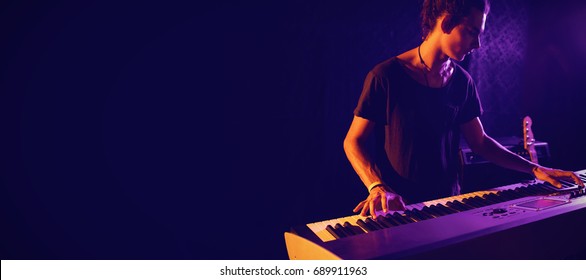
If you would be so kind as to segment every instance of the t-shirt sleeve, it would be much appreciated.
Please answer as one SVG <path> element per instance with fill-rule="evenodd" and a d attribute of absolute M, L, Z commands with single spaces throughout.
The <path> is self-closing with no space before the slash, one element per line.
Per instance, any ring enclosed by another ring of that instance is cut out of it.
<path fill-rule="evenodd" d="M 377 123 L 386 124 L 386 113 L 388 89 L 388 85 L 383 78 L 370 71 L 366 77 L 361 95 L 359 99 L 358 104 L 354 111 L 354 115 L 373 121 Z"/>
<path fill-rule="evenodd" d="M 466 94 L 466 98 L 459 115 L 458 116 L 458 123 L 461 124 L 465 123 L 473 119 L 482 115 L 483 111 L 481 104 L 475 84 L 473 80 L 469 80 Z"/>

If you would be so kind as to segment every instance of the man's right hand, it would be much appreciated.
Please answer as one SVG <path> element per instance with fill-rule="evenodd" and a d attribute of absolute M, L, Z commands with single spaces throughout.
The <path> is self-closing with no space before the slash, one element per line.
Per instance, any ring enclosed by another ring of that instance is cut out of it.
<path fill-rule="evenodd" d="M 356 212 L 360 211 L 360 215 L 365 216 L 370 212 L 372 216 L 376 218 L 376 210 L 382 210 L 383 212 L 405 210 L 405 205 L 403 201 L 401 196 L 389 190 L 382 185 L 373 188 L 370 193 L 368 197 L 363 201 L 358 204 L 353 211 Z"/>

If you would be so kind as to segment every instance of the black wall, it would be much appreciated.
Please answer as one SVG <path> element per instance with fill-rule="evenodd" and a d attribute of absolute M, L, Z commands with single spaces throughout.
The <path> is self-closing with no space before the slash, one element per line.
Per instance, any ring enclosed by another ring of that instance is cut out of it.
<path fill-rule="evenodd" d="M 107 3 L 103 1 L 86 1 L 82 3 L 17 1 L 0 3 L 0 130 L 1 228 L 1 259 L 285 259 L 286 253 L 283 234 L 290 226 L 347 215 L 366 193 L 343 154 L 342 145 L 365 75 L 376 63 L 419 44 L 419 1 L 323 2 L 304 1 L 197 4 L 149 1 Z M 570 76 L 556 70 L 544 87 L 535 83 L 538 76 L 547 74 L 559 59 L 539 60 L 547 51 L 543 39 L 561 48 L 584 43 L 578 32 L 547 32 L 559 37 L 551 37 L 540 32 L 556 23 L 560 29 L 569 28 L 563 18 L 583 5 L 568 1 L 538 4 L 532 1 L 493 1 L 494 22 L 487 22 L 487 40 L 508 23 L 517 28 L 529 41 L 512 41 L 527 47 L 527 52 L 502 70 L 519 77 L 508 94 L 518 99 L 527 94 L 540 101 L 525 109 L 535 113 L 535 135 L 551 143 L 557 163 L 568 168 L 585 168 L 583 148 L 579 144 L 585 116 L 578 106 L 584 104 L 583 63 L 568 64 Z M 515 129 L 503 124 L 524 113 L 516 108 L 489 111 L 495 116 L 484 121 L 488 132 L 505 135 Z M 478 81 L 488 81 L 481 52 L 464 62 Z M 582 47 L 567 47 L 562 53 L 585 59 Z M 478 89 L 487 96 L 501 94 L 486 83 Z M 512 15 L 517 7 L 524 9 L 525 17 L 497 17 L 497 13 Z M 482 99 L 489 108 L 499 108 L 499 98 Z M 550 112 L 559 122 L 547 121 Z M 571 128 L 575 137 L 565 137 Z M 574 93 L 559 98 L 560 92 Z"/>

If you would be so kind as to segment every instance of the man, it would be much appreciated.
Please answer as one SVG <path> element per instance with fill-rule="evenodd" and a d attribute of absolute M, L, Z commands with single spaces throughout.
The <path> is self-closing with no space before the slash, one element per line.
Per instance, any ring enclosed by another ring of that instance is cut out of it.
<path fill-rule="evenodd" d="M 471 0 L 465 1 L 447 0 L 433 1 L 425 0 L 422 12 L 423 44 L 377 65 L 367 75 L 355 115 L 344 142 L 344 149 L 351 164 L 369 191 L 368 197 L 357 205 L 353 212 L 376 215 L 375 210 L 403 210 L 406 204 L 430 200 L 459 194 L 459 141 L 462 134 L 474 152 L 500 166 L 534 175 L 538 179 L 546 181 L 557 187 L 562 187 L 558 179 L 570 179 L 583 186 L 582 182 L 574 173 L 540 166 L 512 153 L 485 134 L 479 118 L 482 112 L 475 85 L 469 74 L 452 60 L 460 61 L 480 46 L 480 36 L 484 30 L 489 7 L 488 0 Z M 367 153 L 366 140 L 371 136 L 375 137 L 374 155 Z"/>

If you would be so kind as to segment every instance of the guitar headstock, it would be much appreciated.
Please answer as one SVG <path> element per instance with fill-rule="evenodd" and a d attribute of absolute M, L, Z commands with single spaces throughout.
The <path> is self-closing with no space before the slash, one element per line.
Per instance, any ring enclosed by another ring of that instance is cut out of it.
<path fill-rule="evenodd" d="M 532 119 L 528 116 L 527 116 L 523 118 L 523 136 L 524 140 L 523 141 L 525 150 L 526 148 L 527 150 L 529 146 L 533 145 L 535 141 L 533 132 L 532 131 Z"/>
<path fill-rule="evenodd" d="M 532 119 L 528 116 L 527 116 L 523 118 L 523 141 L 525 150 L 528 152 L 530 160 L 535 163 L 538 163 L 538 159 L 536 150 L 534 145 L 535 141 L 534 135 L 532 131 L 532 123 L 533 125 Z"/>

